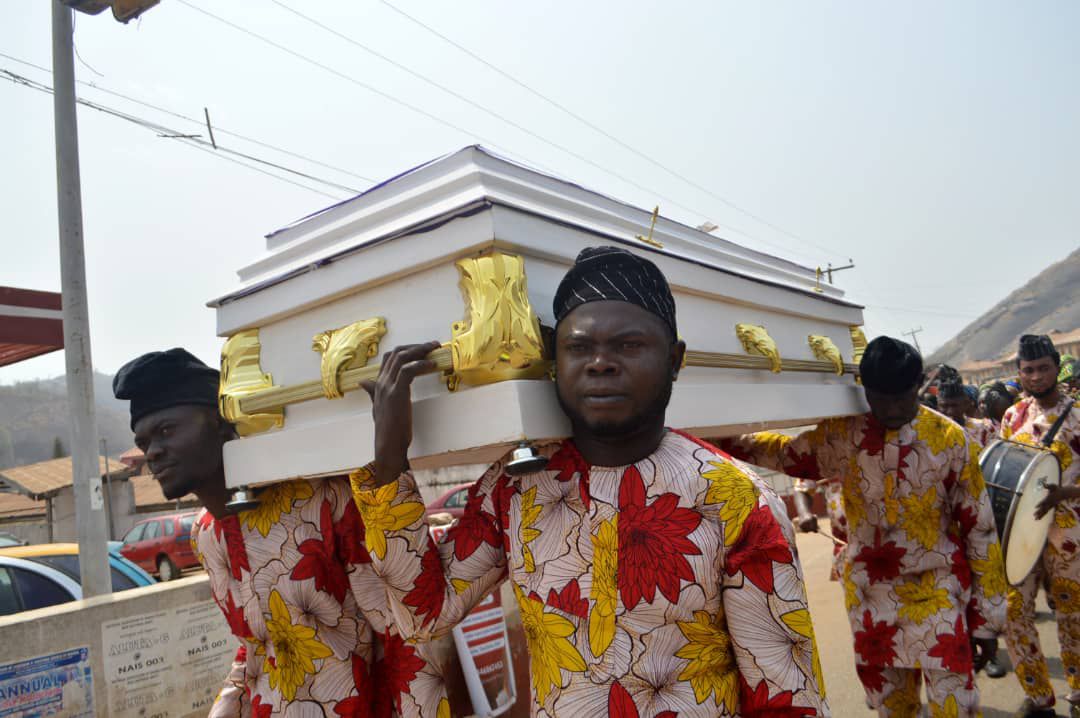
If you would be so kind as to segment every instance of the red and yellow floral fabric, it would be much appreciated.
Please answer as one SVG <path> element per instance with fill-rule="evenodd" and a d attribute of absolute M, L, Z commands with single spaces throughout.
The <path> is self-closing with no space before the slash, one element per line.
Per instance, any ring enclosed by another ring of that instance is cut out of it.
<path fill-rule="evenodd" d="M 737 457 L 802 478 L 840 477 L 849 538 L 844 561 L 845 600 L 854 636 L 856 663 L 861 666 L 907 668 L 968 674 L 973 666 L 968 632 L 990 638 L 1001 631 L 1005 617 L 1006 585 L 992 511 L 977 460 L 978 451 L 954 422 L 922 406 L 914 420 L 896 430 L 886 429 L 869 414 L 828 420 L 794 438 L 767 432 L 722 442 Z"/>
<path fill-rule="evenodd" d="M 1051 592 L 1054 597 L 1061 654 L 1068 683 L 1073 690 L 1080 690 L 1080 501 L 1061 502 L 1056 508 L 1040 570 L 1035 571 L 1019 586 L 1009 588 L 1006 641 L 1017 675 L 1026 694 L 1040 706 L 1052 706 L 1055 700 L 1035 623 L 1035 595 L 1044 572 L 1049 575 Z M 1051 427 L 1062 414 L 1069 399 L 1064 396 L 1051 410 L 1043 410 L 1034 397 L 1026 397 L 1008 409 L 1002 419 L 1001 437 L 1032 445 L 1040 445 Z M 1072 486 L 1080 484 L 1080 409 L 1074 406 L 1049 448 L 1057 456 L 1062 472 L 1061 485 Z"/>
<path fill-rule="evenodd" d="M 374 573 L 364 542 L 365 528 L 353 501 L 346 477 L 316 480 L 299 480 L 270 486 L 259 494 L 259 508 L 217 520 L 205 510 L 197 517 L 192 532 L 192 543 L 208 574 L 212 594 L 242 645 L 229 675 L 209 716 L 328 716 L 332 718 L 403 715 L 421 718 L 450 718 L 441 666 L 429 661 L 425 650 L 405 643 L 390 618 L 384 585 Z"/>
<path fill-rule="evenodd" d="M 782 503 L 760 479 L 710 445 L 671 431 L 652 455 L 628 467 L 589 466 L 569 440 L 540 447 L 550 460 L 545 471 L 514 478 L 504 473 L 502 460 L 493 465 L 471 489 L 464 515 L 436 545 L 416 512 L 421 500 L 412 476 L 406 472 L 397 483 L 371 490 L 368 471 L 354 474 L 354 494 L 365 522 L 374 569 L 387 583 L 395 616 L 405 635 L 421 641 L 444 634 L 504 579 L 512 581 L 529 647 L 534 716 L 640 716 L 644 718 L 751 715 L 821 716 L 829 714 L 791 526 Z"/>
<path fill-rule="evenodd" d="M 833 558 L 830 574 L 830 581 L 839 581 L 843 571 L 843 554 L 848 540 L 848 530 L 847 521 L 843 508 L 842 483 L 838 478 L 826 479 L 819 481 L 812 481 L 795 477 L 793 490 L 804 493 L 811 497 L 820 490 L 824 492 L 826 507 L 826 512 L 830 522 L 829 533 L 839 541 L 833 544 Z"/>
<path fill-rule="evenodd" d="M 979 450 L 983 449 L 998 437 L 1000 425 L 989 418 L 981 418 L 967 417 L 963 428 L 969 439 L 977 445 Z"/>

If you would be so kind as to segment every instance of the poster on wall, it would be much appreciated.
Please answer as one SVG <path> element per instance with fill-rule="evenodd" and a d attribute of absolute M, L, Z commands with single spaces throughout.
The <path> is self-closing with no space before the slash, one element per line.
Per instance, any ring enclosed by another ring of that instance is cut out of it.
<path fill-rule="evenodd" d="M 500 594 L 497 590 L 476 605 L 453 631 L 454 642 L 475 715 L 479 718 L 492 718 L 505 712 L 514 705 L 516 697 L 516 689 L 504 615 Z M 450 526 L 434 526 L 429 528 L 432 536 L 438 542 Z"/>
<path fill-rule="evenodd" d="M 36 718 L 56 715 L 74 718 L 92 718 L 95 714 L 91 667 L 89 659 L 89 647 L 80 647 L 12 663 L 0 665 L 0 718 Z"/>
<path fill-rule="evenodd" d="M 204 601 L 155 612 L 126 617 L 102 624 L 104 675 L 107 685 L 109 715 L 118 718 L 175 717 L 208 710 L 229 670 L 237 645 L 221 612 L 212 601 Z"/>

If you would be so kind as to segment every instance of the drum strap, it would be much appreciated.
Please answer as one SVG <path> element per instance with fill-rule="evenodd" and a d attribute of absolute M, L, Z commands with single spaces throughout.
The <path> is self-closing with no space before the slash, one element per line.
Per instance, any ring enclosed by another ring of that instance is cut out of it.
<path fill-rule="evenodd" d="M 1050 448 L 1056 435 L 1068 417 L 1075 403 L 1076 399 L 1070 399 L 1066 405 L 1064 410 L 1051 427 L 1042 442 L 1046 448 Z"/>

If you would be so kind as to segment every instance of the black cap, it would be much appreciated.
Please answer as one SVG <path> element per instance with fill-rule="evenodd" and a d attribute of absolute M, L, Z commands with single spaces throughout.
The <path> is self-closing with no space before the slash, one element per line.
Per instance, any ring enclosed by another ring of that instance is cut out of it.
<path fill-rule="evenodd" d="M 116 398 L 130 400 L 131 425 L 132 429 L 138 420 L 147 414 L 178 405 L 200 405 L 218 407 L 219 371 L 210 367 L 182 348 L 174 348 L 166 351 L 147 353 L 125 364 L 117 373 L 113 381 L 113 390 Z"/>
<path fill-rule="evenodd" d="M 1019 340 L 1018 352 L 1017 356 L 1018 360 L 1036 360 L 1048 356 L 1052 357 L 1056 365 L 1060 365 L 1060 355 L 1049 336 L 1045 335 L 1022 335 Z"/>
<path fill-rule="evenodd" d="M 865 349 L 859 365 L 860 376 L 863 386 L 869 389 L 886 394 L 900 394 L 913 388 L 921 381 L 923 373 L 923 363 L 920 353 L 911 345 L 887 336 L 880 336 L 871 341 Z"/>
<path fill-rule="evenodd" d="M 666 278 L 653 262 L 621 248 L 610 246 L 587 247 L 579 253 L 574 264 L 560 282 L 553 300 L 553 311 L 557 323 L 576 307 L 589 302 L 608 300 L 622 301 L 637 305 L 662 319 L 671 330 L 673 337 L 677 336 L 674 299 Z"/>

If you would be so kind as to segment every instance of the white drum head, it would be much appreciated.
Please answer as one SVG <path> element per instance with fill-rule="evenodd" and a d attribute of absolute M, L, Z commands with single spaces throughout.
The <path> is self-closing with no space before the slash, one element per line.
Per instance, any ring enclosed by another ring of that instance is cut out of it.
<path fill-rule="evenodd" d="M 1047 494 L 1046 485 L 1057 485 L 1060 481 L 1060 470 L 1057 460 L 1052 454 L 1042 453 L 1025 471 L 1017 488 L 1019 492 L 1010 522 L 1004 556 L 1006 577 L 1010 584 L 1019 585 L 1032 571 L 1041 557 L 1054 514 L 1052 510 L 1040 519 L 1035 519 L 1035 507 Z"/>

